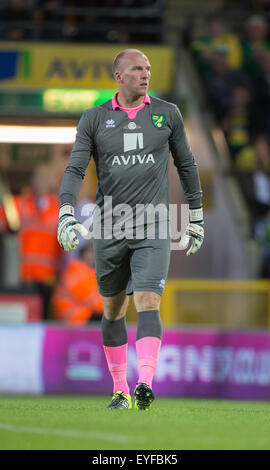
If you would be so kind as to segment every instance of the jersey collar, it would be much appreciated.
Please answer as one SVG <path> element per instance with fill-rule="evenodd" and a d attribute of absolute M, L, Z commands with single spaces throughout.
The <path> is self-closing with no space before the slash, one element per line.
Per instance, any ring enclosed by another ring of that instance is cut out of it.
<path fill-rule="evenodd" d="M 116 92 L 113 97 L 112 100 L 112 106 L 113 110 L 118 109 L 120 109 L 120 107 L 117 101 L 117 97 L 119 92 Z M 149 95 L 147 93 L 144 97 L 144 101 L 143 104 L 151 104 L 151 100 Z"/>

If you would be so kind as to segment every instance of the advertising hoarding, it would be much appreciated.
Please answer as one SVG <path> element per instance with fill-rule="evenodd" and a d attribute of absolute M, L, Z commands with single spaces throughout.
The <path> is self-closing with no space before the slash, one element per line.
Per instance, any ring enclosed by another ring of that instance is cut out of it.
<path fill-rule="evenodd" d="M 266 333 L 220 332 L 213 330 L 179 330 L 164 330 L 161 350 L 153 384 L 157 396 L 231 398 L 270 399 L 270 334 Z M 112 390 L 112 380 L 109 374 L 103 351 L 101 332 L 99 328 L 95 330 L 76 330 L 53 328 L 48 327 L 46 331 L 44 347 L 43 366 L 44 389 L 46 393 L 110 394 Z M 129 339 L 127 376 L 132 391 L 138 379 L 138 370 L 136 352 L 136 328 L 129 328 L 128 333 Z"/>
<path fill-rule="evenodd" d="M 81 45 L 55 43 L 55 44 L 12 42 L 0 42 L 0 89 L 18 89 L 25 90 L 29 89 L 56 88 L 117 89 L 112 73 L 113 58 L 125 47 L 121 46 L 80 44 Z M 130 45 L 131 48 L 140 48 L 148 57 L 152 66 L 151 88 L 154 92 L 163 93 L 169 93 L 173 85 L 174 61 L 174 49 L 168 46 Z"/>
<path fill-rule="evenodd" d="M 252 399 L 270 399 L 270 334 L 261 332 L 222 332 L 217 330 L 189 329 L 166 329 L 164 333 L 158 364 L 153 383 L 153 388 L 157 396 Z M 112 394 L 112 380 L 108 370 L 102 344 L 102 337 L 100 327 L 76 328 L 64 328 L 60 326 L 26 325 L 2 325 L 0 327 L 0 393 L 12 393 L 106 395 Z M 138 369 L 136 353 L 136 328 L 131 327 L 127 330 L 129 339 L 127 377 L 132 393 L 138 378 Z"/>
<path fill-rule="evenodd" d="M 0 327 L 0 392 L 8 394 L 42 394 L 44 391 L 43 387 L 42 364 L 44 327 L 40 324 L 4 324 L 2 323 Z"/>

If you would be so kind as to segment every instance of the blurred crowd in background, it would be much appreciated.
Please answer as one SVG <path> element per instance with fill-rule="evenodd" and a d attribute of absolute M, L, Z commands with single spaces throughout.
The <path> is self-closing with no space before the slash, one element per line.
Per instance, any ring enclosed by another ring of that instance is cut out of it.
<path fill-rule="evenodd" d="M 205 20 L 205 31 L 190 38 L 189 46 L 203 81 L 214 114 L 226 138 L 230 153 L 232 169 L 237 177 L 250 211 L 253 234 L 256 240 L 262 244 L 263 256 L 262 277 L 270 277 L 270 54 L 269 23 L 261 12 L 250 16 L 243 25 L 242 31 L 236 33 L 220 14 L 213 14 Z"/>
<path fill-rule="evenodd" d="M 57 229 L 59 209 L 58 194 L 50 189 L 50 181 L 40 166 L 33 172 L 29 185 L 26 184 L 21 192 L 13 197 L 9 204 L 13 204 L 18 216 L 18 244 L 20 288 L 23 292 L 33 292 L 39 295 L 42 303 L 41 308 L 43 320 L 56 319 L 67 324 L 75 324 L 80 325 L 99 320 L 103 311 L 102 299 L 98 291 L 95 273 L 95 266 L 91 239 L 85 239 L 78 235 L 81 244 L 72 252 L 65 252 L 60 246 L 57 239 Z M 79 197 L 75 210 L 75 214 L 78 220 L 90 228 L 95 204 L 90 198 L 83 198 Z M 5 203 L 0 206 L 0 233 L 4 234 L 12 230 Z"/>
<path fill-rule="evenodd" d="M 0 16 L 2 25 L 0 32 L 1 39 L 6 40 L 64 41 L 83 42 L 106 42 L 115 43 L 140 42 L 149 43 L 161 41 L 161 35 L 159 31 L 159 26 L 162 20 L 163 0 L 25 0 L 10 0 L 0 5 Z M 110 12 L 112 8 L 117 9 L 113 17 Z"/>

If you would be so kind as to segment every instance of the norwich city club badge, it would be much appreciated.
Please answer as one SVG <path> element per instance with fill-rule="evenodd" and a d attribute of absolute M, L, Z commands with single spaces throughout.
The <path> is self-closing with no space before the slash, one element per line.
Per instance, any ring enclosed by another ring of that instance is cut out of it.
<path fill-rule="evenodd" d="M 152 121 L 155 127 L 159 129 L 161 129 L 163 126 L 165 122 L 165 115 L 162 115 L 152 114 Z"/>

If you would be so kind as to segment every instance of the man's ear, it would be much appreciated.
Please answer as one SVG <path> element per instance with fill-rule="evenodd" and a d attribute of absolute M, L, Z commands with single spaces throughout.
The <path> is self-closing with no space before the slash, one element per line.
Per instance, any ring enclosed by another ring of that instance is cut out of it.
<path fill-rule="evenodd" d="M 115 80 L 119 83 L 121 80 L 121 75 L 119 71 L 116 71 L 114 75 Z"/>

